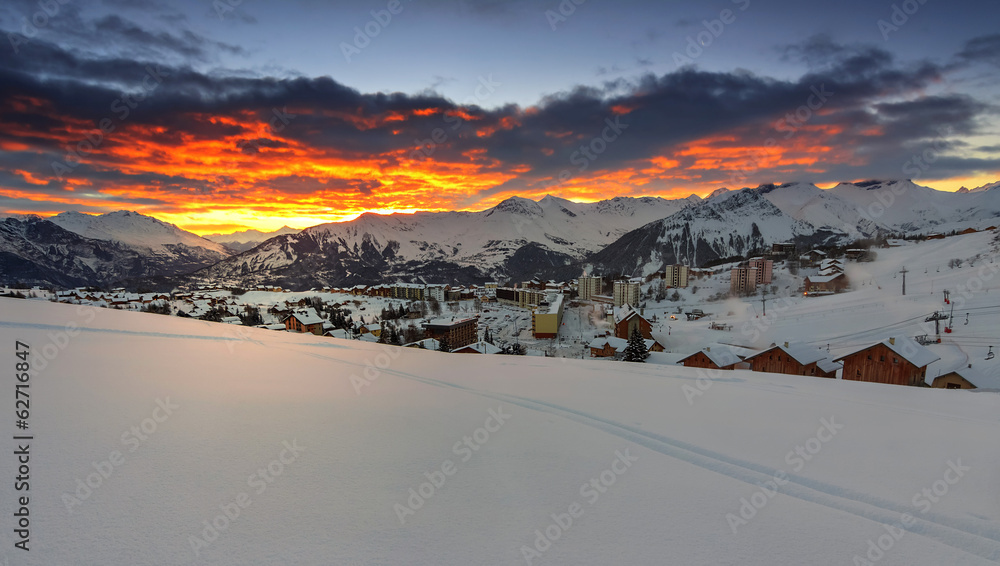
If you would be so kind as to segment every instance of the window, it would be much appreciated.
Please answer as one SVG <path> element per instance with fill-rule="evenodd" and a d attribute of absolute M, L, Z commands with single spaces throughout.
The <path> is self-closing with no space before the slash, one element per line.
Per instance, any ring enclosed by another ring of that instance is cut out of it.
<path fill-rule="evenodd" d="M 893 364 L 898 364 L 898 358 L 893 357 Z"/>
<path fill-rule="evenodd" d="M 870 354 L 867 355 L 867 360 L 872 360 L 872 355 Z"/>
<path fill-rule="evenodd" d="M 885 360 L 885 359 L 884 355 L 883 355 L 879 357 L 879 361 L 882 362 L 886 361 Z"/>
<path fill-rule="evenodd" d="M 859 368 L 856 372 L 856 376 L 860 378 L 861 376 L 861 372 Z"/>
<path fill-rule="evenodd" d="M 961 385 L 957 383 L 947 383 L 946 386 L 947 389 L 961 389 Z"/>

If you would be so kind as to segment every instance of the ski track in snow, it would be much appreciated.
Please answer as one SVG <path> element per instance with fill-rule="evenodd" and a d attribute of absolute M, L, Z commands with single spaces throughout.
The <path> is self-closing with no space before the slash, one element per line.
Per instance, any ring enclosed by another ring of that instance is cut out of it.
<path fill-rule="evenodd" d="M 901 516 L 906 513 L 914 518 L 915 523 L 905 530 L 986 559 L 1000 562 L 1000 529 L 988 521 L 952 517 L 938 513 L 919 513 L 913 508 L 876 496 L 859 492 L 785 472 L 789 482 L 779 490 L 782 494 L 844 512 L 885 525 L 899 525 Z M 442 388 L 450 388 L 474 395 L 510 403 L 528 409 L 564 418 L 621 438 L 662 454 L 757 487 L 783 471 L 736 458 L 655 433 L 540 400 L 486 391 L 389 369 L 381 369 L 382 373 Z M 364 365 L 318 354 L 302 352 L 312 357 L 364 369 Z"/>
<path fill-rule="evenodd" d="M 915 524 L 905 530 L 979 557 L 1000 562 L 1000 529 L 988 521 L 966 518 L 957 518 L 933 512 L 919 513 L 913 508 L 878 497 L 786 472 L 789 483 L 781 487 L 779 493 L 886 525 L 899 525 L 903 513 L 914 517 Z M 634 443 L 656 452 L 757 487 L 783 471 L 733 457 L 665 436 L 587 413 L 540 400 L 482 390 L 385 368 L 381 373 L 439 388 L 448 388 L 474 395 L 508 403 L 524 408 L 564 418 Z M 177 334 L 144 331 L 77 327 L 78 331 L 130 335 L 155 338 L 191 339 L 221 342 L 230 341 L 264 344 L 248 338 Z M 0 327 L 66 331 L 65 325 L 0 321 Z M 364 369 L 365 365 L 312 352 L 300 352 L 304 355 L 335 363 Z M 322 347 L 345 348 L 334 344 L 288 344 L 279 347 L 298 350 L 303 347 Z"/>

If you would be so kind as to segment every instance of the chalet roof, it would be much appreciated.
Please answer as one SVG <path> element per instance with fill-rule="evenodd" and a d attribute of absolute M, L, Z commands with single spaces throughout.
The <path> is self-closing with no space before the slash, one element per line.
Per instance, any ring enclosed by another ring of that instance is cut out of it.
<path fill-rule="evenodd" d="M 311 308 L 306 309 L 297 309 L 288 316 L 294 316 L 301 324 L 306 325 L 321 324 L 325 321 Z"/>
<path fill-rule="evenodd" d="M 979 389 L 993 389 L 1000 390 L 1000 375 L 987 375 L 976 369 L 963 366 L 957 369 L 943 373 L 940 377 L 946 376 L 953 373 L 961 377 Z M 928 376 L 926 380 L 928 384 L 932 384 L 935 379 Z"/>
<path fill-rule="evenodd" d="M 599 337 L 589 343 L 588 347 L 592 348 L 603 349 L 606 345 L 610 345 L 615 349 L 616 353 L 623 353 L 628 344 L 628 340 L 621 338 L 609 336 L 605 337 Z M 651 339 L 645 339 L 644 341 L 647 351 L 651 349 L 656 342 Z"/>
<path fill-rule="evenodd" d="M 431 320 L 423 323 L 423 327 L 450 327 L 476 320 L 477 319 L 469 317 L 471 318 L 440 318 Z"/>
<path fill-rule="evenodd" d="M 917 367 L 924 367 L 940 359 L 940 357 L 935 355 L 932 351 L 908 337 L 894 337 L 885 339 L 880 343 L 899 355 L 912 364 Z M 834 361 L 840 361 L 846 358 L 865 351 L 877 345 L 877 343 L 872 345 L 835 359 Z"/>
<path fill-rule="evenodd" d="M 440 346 L 440 342 L 438 340 L 431 338 L 426 338 L 421 340 L 403 345 L 406 347 L 419 347 L 420 344 L 423 344 L 424 348 L 430 350 L 438 350 Z"/>
<path fill-rule="evenodd" d="M 828 357 L 826 352 L 813 346 L 798 342 L 787 342 L 782 344 L 778 344 L 746 358 L 748 360 L 764 354 L 775 349 L 779 349 L 802 365 L 807 365 L 824 359 Z"/>
<path fill-rule="evenodd" d="M 496 354 L 501 353 L 502 349 L 494 345 L 484 341 L 479 341 L 453 350 L 453 352 L 470 349 L 481 354 Z"/>
<path fill-rule="evenodd" d="M 836 362 L 828 358 L 823 359 L 818 361 L 816 366 L 822 371 L 828 373 L 832 373 L 843 368 L 843 364 L 839 362 Z"/>
<path fill-rule="evenodd" d="M 739 355 L 729 349 L 724 348 L 713 351 L 707 348 L 679 360 L 678 364 L 700 353 L 704 354 L 715 365 L 721 368 L 729 366 L 738 363 L 742 361 Z"/>
<path fill-rule="evenodd" d="M 833 281 L 841 277 L 845 277 L 843 273 L 836 273 L 828 275 L 821 275 L 809 276 L 805 278 L 811 283 L 828 283 Z"/>

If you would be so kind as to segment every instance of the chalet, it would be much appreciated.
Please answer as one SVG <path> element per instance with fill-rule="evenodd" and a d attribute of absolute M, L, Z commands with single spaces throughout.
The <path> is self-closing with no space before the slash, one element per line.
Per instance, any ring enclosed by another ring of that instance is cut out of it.
<path fill-rule="evenodd" d="M 738 355 L 731 350 L 727 349 L 712 351 L 711 347 L 707 347 L 676 362 L 688 367 L 722 370 L 733 370 L 744 361 Z"/>
<path fill-rule="evenodd" d="M 377 324 L 368 324 L 366 325 L 362 325 L 359 330 L 362 335 L 367 334 L 371 334 L 376 337 L 380 337 L 381 333 L 381 325 Z"/>
<path fill-rule="evenodd" d="M 404 345 L 404 347 L 411 348 L 421 348 L 435 351 L 439 350 L 440 345 L 439 341 L 432 338 L 426 338 L 421 340 Z"/>
<path fill-rule="evenodd" d="M 452 350 L 452 353 L 467 354 L 496 354 L 501 353 L 502 349 L 488 342 L 483 341 L 480 341 Z"/>
<path fill-rule="evenodd" d="M 804 283 L 805 295 L 815 295 L 830 294 L 840 292 L 847 288 L 848 284 L 848 278 L 842 273 L 836 273 L 829 275 L 818 275 L 805 277 Z"/>
<path fill-rule="evenodd" d="M 827 253 L 820 250 L 811 250 L 802 257 L 812 264 L 816 264 L 824 260 L 828 257 Z"/>
<path fill-rule="evenodd" d="M 306 332 L 321 336 L 323 333 L 323 325 L 324 321 L 312 308 L 307 309 L 299 309 L 294 311 L 283 320 L 283 322 L 287 331 L 306 333 Z"/>
<path fill-rule="evenodd" d="M 934 388 L 957 389 L 983 389 L 996 390 L 1000 391 L 1000 376 L 988 376 L 970 367 L 962 367 L 934 378 L 930 386 Z"/>
<path fill-rule="evenodd" d="M 442 318 L 423 323 L 426 338 L 433 338 L 437 340 L 446 339 L 449 346 L 454 349 L 463 347 L 476 342 L 478 335 L 478 322 L 477 318 L 453 319 Z"/>
<path fill-rule="evenodd" d="M 891 337 L 879 343 L 839 358 L 833 361 L 842 361 L 844 367 L 841 379 L 912 386 L 924 386 L 927 366 L 940 358 L 928 349 L 908 337 Z"/>
<path fill-rule="evenodd" d="M 648 339 L 652 338 L 651 332 L 652 324 L 629 305 L 625 305 L 614 310 L 614 322 L 615 325 L 614 336 L 618 338 L 628 339 L 634 329 L 639 329 L 643 338 Z"/>
<path fill-rule="evenodd" d="M 227 324 L 242 325 L 242 319 L 237 316 L 228 316 L 222 318 L 220 322 Z"/>
<path fill-rule="evenodd" d="M 862 249 L 849 249 L 845 251 L 845 258 L 856 261 L 859 260 L 865 256 L 868 250 Z"/>
<path fill-rule="evenodd" d="M 821 377 L 828 378 L 835 378 L 840 365 L 829 360 L 826 352 L 817 348 L 800 343 L 792 343 L 786 342 L 745 358 L 752 371 Z"/>
<path fill-rule="evenodd" d="M 351 339 L 352 337 L 350 331 L 346 329 L 337 329 L 327 330 L 324 334 L 324 336 L 333 338 L 346 339 Z"/>
<path fill-rule="evenodd" d="M 590 342 L 588 346 L 591 351 L 591 357 L 619 357 L 623 355 L 629 340 L 616 337 L 607 336 L 605 337 L 599 337 Z M 660 352 L 664 351 L 663 346 L 653 339 L 646 339 L 644 342 L 648 352 Z"/>
<path fill-rule="evenodd" d="M 265 324 L 256 326 L 257 328 L 261 328 L 269 330 L 284 331 L 286 330 L 286 325 L 279 323 L 273 324 Z"/>
<path fill-rule="evenodd" d="M 957 233 L 960 235 L 966 235 L 976 233 L 979 231 L 971 227 L 966 229 L 959 232 Z"/>
<path fill-rule="evenodd" d="M 796 250 L 796 246 L 794 243 L 786 242 L 772 244 L 771 255 L 776 256 L 781 256 L 785 257 L 790 256 L 794 254 Z"/>

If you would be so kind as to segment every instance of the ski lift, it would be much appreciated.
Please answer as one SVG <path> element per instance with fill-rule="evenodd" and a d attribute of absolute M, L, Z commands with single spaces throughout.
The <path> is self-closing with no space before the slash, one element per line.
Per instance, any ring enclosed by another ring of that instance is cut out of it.
<path fill-rule="evenodd" d="M 985 359 L 987 361 L 992 359 L 995 357 L 995 353 L 992 350 L 992 346 L 989 346 L 989 350 L 987 355 Z"/>
<path fill-rule="evenodd" d="M 969 323 L 969 313 L 967 313 L 967 317 L 965 321 L 964 325 L 968 325 Z"/>

